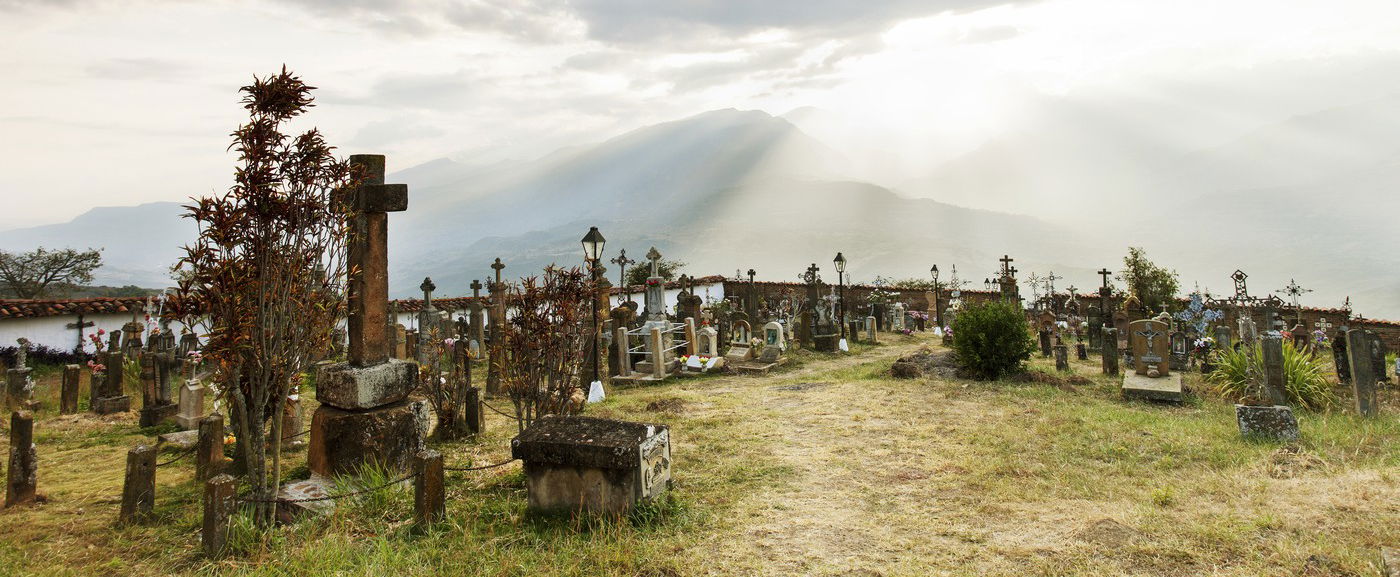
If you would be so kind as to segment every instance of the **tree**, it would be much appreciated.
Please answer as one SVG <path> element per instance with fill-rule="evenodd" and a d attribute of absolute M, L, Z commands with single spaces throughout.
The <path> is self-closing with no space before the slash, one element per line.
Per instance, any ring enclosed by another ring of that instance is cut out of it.
<path fill-rule="evenodd" d="M 284 125 L 312 106 L 312 89 L 284 68 L 280 74 L 254 80 L 240 89 L 250 119 L 231 134 L 240 161 L 233 184 L 225 194 L 194 199 L 184 215 L 196 221 L 199 235 L 176 266 L 180 297 L 176 316 L 200 310 L 208 325 L 208 339 L 201 352 L 211 371 L 219 393 L 232 409 L 231 421 L 247 471 L 245 479 L 258 501 L 253 518 L 261 526 L 270 526 L 274 516 L 272 501 L 281 475 L 280 443 L 273 442 L 272 474 L 267 472 L 268 420 L 273 440 L 283 438 L 281 412 L 288 394 L 329 343 L 330 334 L 342 309 L 346 268 L 348 215 L 336 192 L 359 183 L 359 175 L 352 175 L 348 163 L 334 158 L 331 148 L 315 128 L 294 137 L 283 133 Z"/>
<path fill-rule="evenodd" d="M 667 281 L 675 280 L 679 272 L 687 264 L 682 261 L 663 258 L 658 261 L 658 272 L 660 277 Z M 644 261 L 631 268 L 627 272 L 627 280 L 628 286 L 645 285 L 645 280 L 651 276 L 651 270 L 650 263 Z"/>
<path fill-rule="evenodd" d="M 1147 311 L 1163 311 L 1175 298 L 1180 289 L 1177 272 L 1159 266 L 1148 260 L 1143 249 L 1139 247 L 1129 247 L 1129 253 L 1124 259 L 1124 266 L 1121 278 L 1126 285 L 1130 294 L 1136 296 Z"/>
<path fill-rule="evenodd" d="M 92 282 L 92 272 L 102 265 L 101 250 L 91 249 L 80 251 L 70 248 L 52 250 L 41 248 L 25 253 L 16 253 L 0 250 L 0 282 L 5 286 L 6 292 L 16 298 L 27 299 L 41 298 L 52 292 L 61 292 L 73 289 L 77 285 Z"/>
<path fill-rule="evenodd" d="M 510 288 L 506 296 L 507 308 L 514 313 L 502 327 L 503 354 L 499 360 L 493 356 L 490 362 L 497 363 L 503 384 L 514 407 L 520 432 L 541 416 L 553 414 L 567 415 L 573 411 L 573 396 L 582 392 L 582 370 L 586 355 L 585 347 L 592 322 L 589 313 L 594 286 L 579 268 L 563 269 L 551 266 L 545 270 L 542 277 L 528 277 Z"/>

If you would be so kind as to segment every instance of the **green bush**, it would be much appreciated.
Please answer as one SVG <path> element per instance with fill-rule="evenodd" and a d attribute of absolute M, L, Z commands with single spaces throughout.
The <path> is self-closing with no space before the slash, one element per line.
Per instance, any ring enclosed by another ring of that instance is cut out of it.
<path fill-rule="evenodd" d="M 1325 410 L 1334 407 L 1338 400 L 1325 376 L 1327 368 L 1326 361 L 1305 350 L 1296 349 L 1290 340 L 1283 340 L 1283 362 L 1285 377 L 1285 394 L 1290 405 L 1310 410 Z M 1217 351 L 1216 368 L 1208 377 L 1220 394 L 1235 401 L 1262 400 L 1266 398 L 1261 385 L 1256 385 L 1249 377 L 1252 362 L 1242 347 L 1238 350 L 1227 348 Z M 1263 379 L 1263 360 L 1262 345 L 1255 343 L 1252 371 L 1259 379 Z"/>
<path fill-rule="evenodd" d="M 1031 357 L 1036 348 L 1036 343 L 1030 332 L 1022 310 L 1016 305 L 1001 301 L 969 306 L 958 313 L 952 323 L 954 352 L 961 367 L 972 376 L 979 379 L 994 380 L 1008 374 L 1020 371 L 1024 362 Z"/>

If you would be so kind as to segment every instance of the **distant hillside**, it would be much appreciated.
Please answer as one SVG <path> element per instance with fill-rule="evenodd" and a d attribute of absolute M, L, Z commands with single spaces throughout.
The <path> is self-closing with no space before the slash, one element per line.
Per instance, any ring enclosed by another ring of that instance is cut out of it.
<path fill-rule="evenodd" d="M 182 247 L 194 238 L 197 230 L 193 222 L 180 216 L 184 212 L 179 202 L 158 202 L 126 207 L 99 207 L 91 209 L 69 222 L 0 232 L 0 247 L 13 251 L 25 251 L 40 247 L 101 248 L 104 265 L 95 272 L 94 283 L 122 286 L 129 285 L 160 288 L 172 285 L 169 268 L 183 253 Z"/>

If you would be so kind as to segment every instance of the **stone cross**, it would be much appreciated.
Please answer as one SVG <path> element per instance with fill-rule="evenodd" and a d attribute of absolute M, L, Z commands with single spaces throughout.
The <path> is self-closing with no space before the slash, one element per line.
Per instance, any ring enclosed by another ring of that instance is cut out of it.
<path fill-rule="evenodd" d="M 1104 268 L 1097 272 L 1102 278 L 1102 288 L 1110 288 L 1109 279 L 1112 274 L 1112 272 L 1105 268 Z"/>
<path fill-rule="evenodd" d="M 498 256 L 490 267 L 495 271 L 495 282 L 491 289 L 494 293 L 497 290 L 503 290 L 502 283 L 502 270 L 506 267 Z"/>
<path fill-rule="evenodd" d="M 352 213 L 352 232 L 348 249 L 348 262 L 354 272 L 348 282 L 348 330 L 349 338 L 348 359 L 353 366 L 372 366 L 389 360 L 388 323 L 388 286 L 387 217 L 389 212 L 406 211 L 408 204 L 408 188 L 406 184 L 384 184 L 385 157 L 381 155 L 352 155 L 349 159 L 350 165 L 362 170 L 363 180 L 358 187 L 345 191 L 343 198 Z"/>
<path fill-rule="evenodd" d="M 436 289 L 436 285 L 433 282 L 430 277 L 426 277 L 419 288 L 423 291 L 423 311 L 433 311 L 435 309 L 432 303 L 432 292 Z"/>
<path fill-rule="evenodd" d="M 653 245 L 650 249 L 646 256 L 646 257 L 650 263 L 651 277 L 659 277 L 660 275 L 659 262 L 662 256 Z"/>

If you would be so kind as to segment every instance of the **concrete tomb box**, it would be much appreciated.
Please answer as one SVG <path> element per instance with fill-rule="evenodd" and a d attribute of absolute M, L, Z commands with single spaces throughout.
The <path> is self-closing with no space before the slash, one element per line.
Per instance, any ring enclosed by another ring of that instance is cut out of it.
<path fill-rule="evenodd" d="M 668 490 L 671 478 L 671 453 L 668 426 L 577 416 L 547 416 L 538 420 L 512 441 L 512 456 L 524 462 L 529 506 L 534 509 L 584 509 L 594 512 L 621 513 Z"/>

